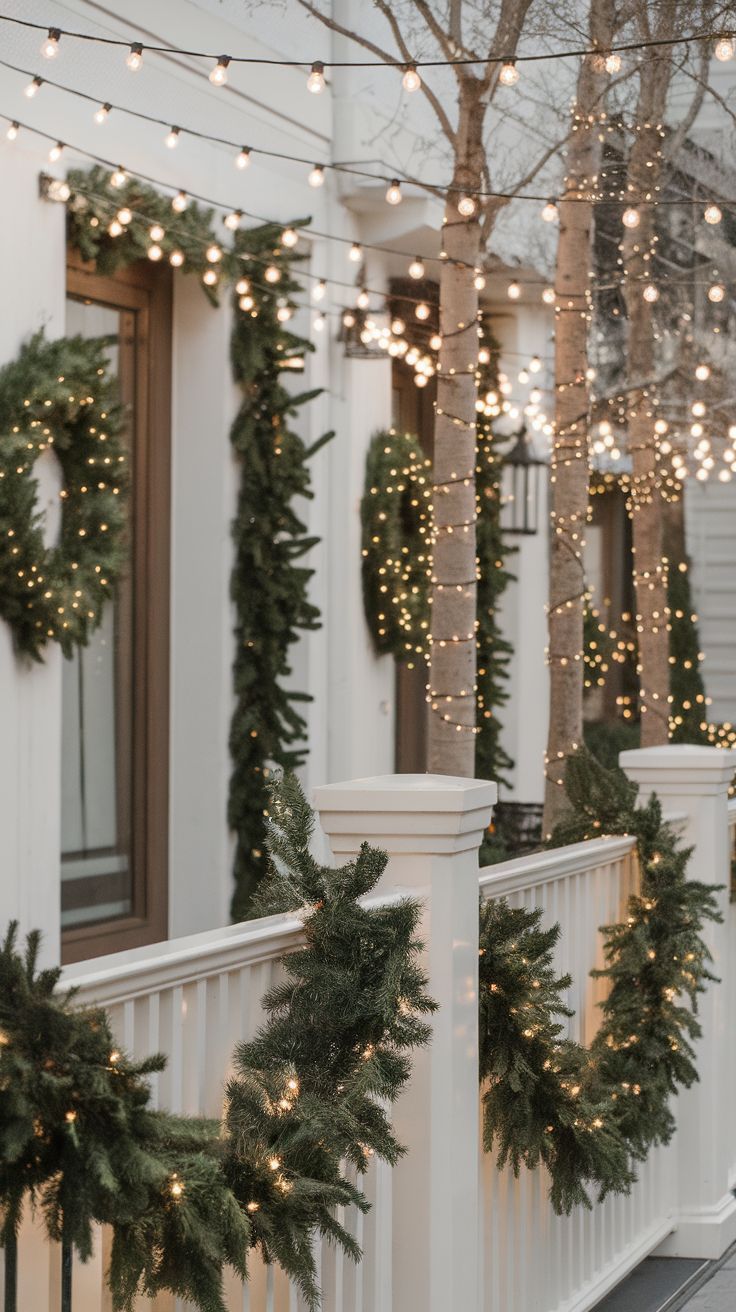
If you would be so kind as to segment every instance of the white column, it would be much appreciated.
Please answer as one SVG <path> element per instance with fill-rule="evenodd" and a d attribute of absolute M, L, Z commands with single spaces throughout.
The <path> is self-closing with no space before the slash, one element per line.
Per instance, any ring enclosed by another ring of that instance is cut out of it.
<path fill-rule="evenodd" d="M 393 1227 L 393 1307 L 401 1312 L 422 1308 L 423 1312 L 475 1311 L 478 1305 L 478 927 L 478 849 L 496 797 L 496 784 L 444 776 L 398 774 L 318 787 L 314 795 L 322 824 L 338 863 L 354 857 L 364 839 L 388 852 L 390 858 L 379 892 L 400 891 L 420 899 L 424 907 L 420 933 L 424 943 L 423 956 L 431 993 L 440 1006 L 432 1021 L 431 1047 L 416 1053 L 411 1083 L 394 1108 L 395 1131 L 409 1151 L 394 1170 Z"/>
<path fill-rule="evenodd" d="M 673 745 L 623 752 L 619 762 L 631 780 L 638 784 L 641 802 L 656 792 L 666 815 L 684 816 L 682 842 L 695 848 L 687 868 L 688 877 L 721 889 L 715 895 L 724 918 L 722 924 L 706 923 L 703 937 L 713 957 L 713 972 L 721 982 L 710 985 L 699 1001 L 698 1014 L 703 1033 L 695 1048 L 699 1082 L 678 1095 L 674 1107 L 678 1127 L 676 1141 L 678 1179 L 677 1229 L 659 1251 L 667 1255 L 718 1258 L 736 1238 L 736 1200 L 729 1187 L 729 1174 L 735 1165 L 726 1146 L 734 1141 L 729 1129 L 733 1111 L 733 1094 L 727 1061 L 729 1046 L 733 1044 L 733 1019 L 728 1007 L 736 961 L 736 927 L 729 903 L 729 862 L 727 816 L 727 789 L 736 769 L 736 751 L 697 746 Z"/>

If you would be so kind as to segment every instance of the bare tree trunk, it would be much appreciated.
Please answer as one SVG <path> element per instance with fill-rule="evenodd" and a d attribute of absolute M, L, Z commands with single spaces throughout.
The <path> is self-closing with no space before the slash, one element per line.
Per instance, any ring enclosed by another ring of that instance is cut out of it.
<path fill-rule="evenodd" d="M 476 532 L 475 528 L 476 394 L 478 292 L 474 281 L 480 246 L 480 227 L 477 217 L 462 219 L 457 208 L 460 190 L 448 193 L 443 233 L 446 256 L 440 280 L 440 329 L 442 340 L 439 360 L 434 453 L 434 507 L 436 531 L 433 558 L 431 645 L 428 697 L 428 771 L 470 777 L 474 774 L 476 693 Z M 484 108 L 481 102 L 481 84 L 469 75 L 461 82 L 454 187 L 476 194 L 482 186 Z"/>
<path fill-rule="evenodd" d="M 597 113 L 606 80 L 605 69 L 599 56 L 584 57 L 578 78 L 575 112 L 576 122 L 568 148 L 567 176 L 559 206 L 559 231 L 556 272 L 555 361 L 555 442 L 551 463 L 552 493 L 549 606 L 548 617 L 550 684 L 550 715 L 545 770 L 546 781 L 543 832 L 549 834 L 564 804 L 563 778 L 566 760 L 582 743 L 584 670 L 583 653 L 583 619 L 585 584 L 584 552 L 589 496 L 588 426 L 589 392 L 587 377 L 593 218 L 593 198 L 600 159 Z M 612 42 L 613 0 L 592 0 L 590 15 L 591 41 L 604 51 Z"/>
<path fill-rule="evenodd" d="M 655 367 L 652 304 L 643 298 L 643 289 L 651 272 L 650 261 L 655 239 L 653 205 L 641 203 L 639 226 L 625 229 L 622 247 L 624 260 L 628 327 L 628 378 L 630 390 L 628 445 L 632 460 L 631 508 L 633 539 L 633 569 L 636 603 L 636 625 L 639 655 L 641 746 L 666 744 L 669 736 L 669 654 L 667 588 L 668 563 L 664 554 L 663 531 L 665 508 L 649 386 Z M 655 194 L 662 172 L 661 138 L 657 126 L 662 120 L 671 73 L 671 55 L 658 50 L 656 60 L 642 70 L 636 133 L 629 158 L 627 185 L 633 204 Z"/>

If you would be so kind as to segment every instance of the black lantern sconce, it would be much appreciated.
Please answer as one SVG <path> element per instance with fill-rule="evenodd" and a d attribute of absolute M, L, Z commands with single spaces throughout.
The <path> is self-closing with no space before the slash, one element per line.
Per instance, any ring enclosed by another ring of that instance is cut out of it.
<path fill-rule="evenodd" d="M 515 436 L 516 440 L 503 459 L 503 464 L 509 468 L 508 490 L 502 506 L 501 517 L 501 527 L 504 532 L 517 535 L 535 535 L 539 530 L 539 516 L 541 481 L 544 475 L 542 471 L 546 469 L 546 462 L 537 456 L 528 438 L 525 424 Z"/>

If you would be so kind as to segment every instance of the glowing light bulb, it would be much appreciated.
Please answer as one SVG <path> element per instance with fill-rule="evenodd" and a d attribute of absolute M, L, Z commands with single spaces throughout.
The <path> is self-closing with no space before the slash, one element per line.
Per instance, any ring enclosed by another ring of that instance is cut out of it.
<path fill-rule="evenodd" d="M 541 359 L 536 355 L 532 357 L 529 363 L 529 371 L 532 373 L 536 373 L 540 372 L 542 366 L 541 363 Z"/>
<path fill-rule="evenodd" d="M 710 286 L 707 294 L 709 300 L 713 303 L 718 303 L 722 302 L 725 296 L 725 287 L 721 284 L 717 283 Z"/>
<path fill-rule="evenodd" d="M 206 258 L 209 263 L 216 263 L 220 261 L 222 257 L 222 249 L 216 243 L 212 243 L 206 250 Z"/>
<path fill-rule="evenodd" d="M 542 292 L 542 301 L 546 304 L 554 304 L 555 298 L 555 292 L 553 287 L 545 287 Z"/>
<path fill-rule="evenodd" d="M 326 322 L 326 316 L 321 312 L 315 316 L 313 324 L 314 329 L 318 332 L 323 332 Z"/>
<path fill-rule="evenodd" d="M 125 184 L 127 180 L 127 172 L 120 166 L 113 171 L 110 177 L 110 184 L 113 188 L 118 189 L 122 188 Z"/>
<path fill-rule="evenodd" d="M 638 210 L 632 207 L 628 207 L 623 213 L 622 218 L 623 225 L 631 230 L 639 226 L 640 222 L 640 215 Z"/>
<path fill-rule="evenodd" d="M 715 58 L 721 62 L 726 62 L 732 59 L 734 55 L 734 42 L 731 36 L 723 35 L 717 41 L 714 50 Z"/>
<path fill-rule="evenodd" d="M 272 264 L 267 267 L 264 273 L 265 280 L 270 284 L 277 284 L 281 279 L 281 272 L 278 266 Z"/>
<path fill-rule="evenodd" d="M 154 242 L 152 245 L 148 247 L 147 254 L 149 259 L 155 262 L 157 262 L 161 260 L 163 253 L 161 246 Z"/>
<path fill-rule="evenodd" d="M 113 238 L 120 236 L 124 230 L 123 226 L 116 218 L 110 222 L 107 230 L 109 235 Z"/>
<path fill-rule="evenodd" d="M 486 285 L 486 279 L 484 275 L 480 270 L 476 270 L 474 278 L 474 286 L 476 290 L 480 291 L 484 289 Z"/>
<path fill-rule="evenodd" d="M 714 203 L 707 206 L 704 212 L 704 218 L 705 222 L 711 225 L 716 225 L 720 223 L 722 219 L 722 212 L 718 205 Z"/>
<path fill-rule="evenodd" d="M 711 371 L 710 366 L 705 363 L 700 363 L 695 370 L 695 377 L 700 381 L 705 381 L 710 377 Z"/>
<path fill-rule="evenodd" d="M 659 298 L 660 293 L 657 287 L 653 284 L 648 284 L 644 287 L 642 295 L 645 301 L 649 303 L 655 303 Z"/>
<path fill-rule="evenodd" d="M 654 431 L 659 435 L 665 434 L 668 430 L 669 425 L 666 420 L 659 418 L 654 422 Z"/>
<path fill-rule="evenodd" d="M 296 246 L 298 242 L 298 233 L 294 228 L 288 227 L 281 233 L 281 244 L 287 248 L 292 248 Z"/>
<path fill-rule="evenodd" d="M 499 80 L 503 86 L 511 87 L 517 84 L 519 80 L 519 74 L 515 60 L 507 60 L 502 65 L 499 75 Z"/>
<path fill-rule="evenodd" d="M 35 97 L 43 84 L 42 78 L 35 76 L 29 84 L 25 87 L 24 94 L 29 99 Z"/>
<path fill-rule="evenodd" d="M 224 86 L 228 80 L 228 67 L 230 63 L 230 57 L 223 55 L 218 58 L 216 65 L 209 74 L 209 80 L 211 84 L 217 87 Z"/>
<path fill-rule="evenodd" d="M 56 58 L 59 52 L 59 44 L 61 36 L 61 32 L 59 28 L 52 27 L 48 29 L 48 33 L 41 46 L 40 52 L 45 59 L 50 60 Z"/>
<path fill-rule="evenodd" d="M 457 206 L 458 211 L 461 216 L 467 218 L 471 217 L 476 213 L 477 205 L 476 201 L 471 195 L 462 195 L 459 200 Z"/>
<path fill-rule="evenodd" d="M 327 286 L 325 279 L 321 279 L 313 288 L 312 294 L 314 301 L 321 301 L 326 296 Z"/>
<path fill-rule="evenodd" d="M 180 130 L 177 126 L 172 126 L 165 139 L 165 145 L 170 149 L 174 149 L 179 145 Z"/>
<path fill-rule="evenodd" d="M 321 94 L 325 88 L 324 63 L 317 61 L 312 64 L 310 73 L 307 79 L 307 89 L 314 94 Z"/>
<path fill-rule="evenodd" d="M 361 290 L 356 298 L 356 306 L 360 309 L 364 310 L 369 308 L 370 302 L 370 297 L 367 289 L 363 288 Z"/>
<path fill-rule="evenodd" d="M 210 286 L 216 285 L 218 278 L 217 271 L 211 268 L 203 272 L 202 280 L 205 285 Z"/>
<path fill-rule="evenodd" d="M 133 72 L 139 71 L 142 65 L 143 59 L 143 48 L 142 43 L 135 42 L 131 44 L 125 63 L 128 69 Z"/>
<path fill-rule="evenodd" d="M 393 179 L 387 189 L 385 196 L 386 201 L 392 205 L 396 205 L 400 204 L 402 200 L 402 196 L 400 184 L 397 179 Z"/>
<path fill-rule="evenodd" d="M 177 249 L 177 250 L 172 251 L 169 257 L 169 263 L 174 267 L 180 267 L 184 264 L 185 258 L 183 252 Z"/>
<path fill-rule="evenodd" d="M 177 213 L 182 213 L 187 209 L 189 201 L 186 193 L 181 189 L 172 200 L 172 209 Z"/>
<path fill-rule="evenodd" d="M 94 121 L 99 125 L 105 124 L 112 107 L 109 103 L 106 102 L 100 106 L 95 112 L 93 116 Z"/>
<path fill-rule="evenodd" d="M 703 417 L 706 413 L 706 406 L 702 399 L 694 402 L 691 408 L 691 413 L 696 417 Z"/>
<path fill-rule="evenodd" d="M 158 243 L 165 237 L 165 229 L 159 224 L 154 224 L 149 230 L 149 236 L 152 242 Z"/>
<path fill-rule="evenodd" d="M 690 433 L 692 437 L 697 438 L 701 438 L 703 434 L 703 427 L 701 423 L 695 422 L 690 427 Z"/>
<path fill-rule="evenodd" d="M 559 218 L 557 206 L 553 200 L 546 201 L 546 203 L 542 211 L 542 219 L 546 222 L 554 222 Z"/>
<path fill-rule="evenodd" d="M 237 231 L 242 220 L 242 213 L 240 210 L 236 210 L 226 215 L 223 220 L 225 227 L 230 231 Z"/>
<path fill-rule="evenodd" d="M 132 212 L 128 207 L 122 207 L 117 213 L 116 218 L 121 225 L 126 226 L 131 222 L 133 217 Z"/>
<path fill-rule="evenodd" d="M 250 294 L 245 294 L 239 298 L 239 308 L 244 311 L 249 311 L 253 308 L 255 303 L 253 298 Z"/>
<path fill-rule="evenodd" d="M 345 310 L 342 317 L 343 326 L 348 329 L 354 327 L 356 322 L 354 314 L 349 310 Z"/>
<path fill-rule="evenodd" d="M 435 333 L 430 337 L 429 344 L 431 349 L 437 352 L 442 348 L 442 338 L 439 333 Z"/>
<path fill-rule="evenodd" d="M 278 306 L 277 313 L 277 318 L 278 322 L 284 323 L 289 321 L 294 313 L 292 309 L 287 303 L 283 303 Z"/>
<path fill-rule="evenodd" d="M 19 133 L 19 124 L 14 120 L 9 126 L 6 133 L 6 137 L 8 141 L 15 141 Z"/>
<path fill-rule="evenodd" d="M 235 160 L 235 165 L 238 169 L 243 170 L 249 166 L 251 153 L 248 147 L 242 147 Z"/>
<path fill-rule="evenodd" d="M 349 251 L 348 257 L 351 262 L 357 263 L 361 261 L 363 257 L 363 252 L 362 247 L 359 243 L 353 242 Z"/>
<path fill-rule="evenodd" d="M 401 337 L 406 330 L 406 324 L 401 318 L 394 318 L 391 323 L 391 331 L 396 337 Z"/>
<path fill-rule="evenodd" d="M 422 388 L 426 386 L 428 382 L 428 378 L 426 374 L 422 373 L 415 373 L 414 378 L 414 382 L 417 387 Z"/>
<path fill-rule="evenodd" d="M 406 65 L 402 79 L 402 85 L 405 91 L 412 93 L 420 89 L 422 84 L 421 78 L 414 63 Z"/>
<path fill-rule="evenodd" d="M 604 60 L 605 71 L 611 74 L 617 73 L 621 70 L 622 64 L 621 55 L 617 52 L 613 51 L 608 53 Z"/>
<path fill-rule="evenodd" d="M 55 162 L 59 160 L 64 150 L 64 146 L 62 142 L 58 142 L 50 148 L 48 157 L 50 162 Z"/>
<path fill-rule="evenodd" d="M 315 165 L 310 172 L 308 178 L 309 185 L 314 188 L 320 188 L 324 183 L 324 168 L 320 165 Z"/>
<path fill-rule="evenodd" d="M 409 266 L 408 271 L 410 277 L 414 280 L 420 280 L 424 278 L 425 274 L 425 266 L 420 257 L 416 256 Z"/>
<path fill-rule="evenodd" d="M 515 279 L 507 286 L 507 295 L 510 300 L 518 300 L 521 295 L 521 288 L 519 283 Z"/>
<path fill-rule="evenodd" d="M 422 301 L 415 306 L 415 317 L 421 321 L 426 321 L 430 315 L 430 308 L 428 304 Z"/>

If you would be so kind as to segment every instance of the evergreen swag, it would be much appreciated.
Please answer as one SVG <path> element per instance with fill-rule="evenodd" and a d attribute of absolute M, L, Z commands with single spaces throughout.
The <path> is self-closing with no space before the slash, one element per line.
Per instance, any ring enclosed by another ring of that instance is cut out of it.
<path fill-rule="evenodd" d="M 238 1047 L 222 1124 L 152 1110 L 146 1076 L 165 1065 L 160 1055 L 135 1064 L 117 1050 L 105 1012 L 73 1008 L 73 995 L 58 994 L 59 970 L 37 970 L 38 934 L 30 934 L 25 956 L 18 954 L 12 927 L 0 955 L 0 1240 L 12 1244 L 25 1197 L 40 1205 L 48 1235 L 90 1256 L 92 1224 L 110 1224 L 113 1238 L 109 1279 L 115 1310 L 131 1312 L 136 1296 L 168 1291 L 207 1312 L 224 1312 L 222 1270 L 228 1263 L 245 1279 L 247 1249 L 258 1247 L 266 1260 L 279 1262 L 314 1309 L 319 1300 L 312 1240 L 322 1234 L 358 1258 L 356 1240 L 336 1218 L 335 1207 L 350 1204 L 369 1210 L 357 1180 L 373 1155 L 393 1163 L 402 1153 L 385 1108 L 410 1078 L 410 1049 L 428 1042 L 429 1028 L 423 1017 L 435 1009 L 416 961 L 419 905 L 407 899 L 387 907 L 364 907 L 359 900 L 374 888 L 386 864 L 386 855 L 364 844 L 356 860 L 339 869 L 319 865 L 308 853 L 315 818 L 293 776 L 272 791 L 269 822 L 270 872 L 259 893 L 259 911 L 298 912 L 303 919 L 304 947 L 284 960 L 285 979 L 263 999 L 267 1020 L 253 1040 Z"/>
<path fill-rule="evenodd" d="M 47 641 L 57 641 L 68 656 L 76 645 L 85 646 L 101 619 L 104 602 L 111 594 L 126 560 L 125 539 L 128 476 L 127 457 L 121 436 L 122 416 L 113 381 L 108 377 L 104 340 L 78 337 L 47 341 L 41 331 L 25 342 L 17 358 L 0 369 L 0 614 L 11 625 L 16 650 L 38 660 Z M 43 517 L 38 510 L 34 464 L 40 453 L 55 451 L 63 476 L 60 540 L 57 546 L 44 545 Z"/>
<path fill-rule="evenodd" d="M 232 762 L 228 818 L 236 837 L 232 915 L 237 920 L 250 914 L 251 899 L 266 870 L 265 831 L 268 779 L 274 764 L 289 772 L 304 762 L 306 723 L 299 708 L 310 696 L 285 687 L 291 672 L 289 652 L 301 632 L 319 627 L 319 611 L 307 597 L 312 571 L 300 561 L 319 540 L 309 536 L 294 501 L 312 496 L 309 462 L 332 433 L 307 446 L 292 427 L 293 415 L 319 392 L 290 393 L 280 380 L 283 369 L 292 372 L 312 346 L 278 319 L 279 309 L 294 307 L 300 287 L 291 270 L 300 257 L 280 244 L 282 229 L 274 225 L 239 230 L 231 246 L 219 248 L 213 212 L 190 201 L 182 213 L 172 213 L 171 200 L 134 177 L 124 177 L 116 188 L 107 170 L 96 166 L 88 171 L 70 171 L 69 237 L 82 256 L 105 274 L 148 255 L 151 245 L 150 228 L 154 223 L 164 230 L 157 243 L 162 258 L 183 257 L 182 271 L 210 278 L 216 270 L 217 282 L 202 285 L 210 300 L 216 303 L 219 285 L 233 285 L 232 368 L 244 396 L 231 430 L 231 442 L 241 462 L 242 474 L 233 529 L 235 560 L 230 586 L 235 608 L 234 710 L 229 737 Z M 123 209 L 130 211 L 130 223 L 110 229 Z M 218 260 L 206 258 L 212 246 L 221 252 Z"/>
<path fill-rule="evenodd" d="M 584 750 L 567 760 L 566 789 L 571 808 L 552 833 L 552 847 L 604 835 L 629 834 L 636 838 L 641 880 L 640 892 L 629 899 L 627 920 L 603 928 L 605 967 L 596 973 L 611 983 L 600 1028 L 589 1050 L 560 1038 L 562 1028 L 556 1018 L 570 1016 L 561 997 L 571 980 L 555 976 L 551 957 L 561 929 L 541 930 L 541 910 L 512 909 L 502 900 L 481 905 L 480 1010 L 481 1077 L 489 1082 L 483 1097 L 485 1149 L 497 1148 L 500 1166 L 509 1161 L 515 1171 L 545 1163 L 551 1176 L 551 1200 L 556 1212 L 568 1212 L 577 1202 L 590 1206 L 586 1185 L 594 1186 L 601 1198 L 611 1191 L 628 1191 L 633 1178 L 629 1161 L 643 1160 L 652 1145 L 669 1142 L 676 1126 L 669 1105 L 670 1096 L 698 1079 L 693 1044 L 701 1032 L 696 1015 L 698 996 L 714 978 L 708 967 L 709 954 L 701 936 L 705 921 L 720 919 L 713 889 L 684 877 L 690 851 L 680 847 L 672 827 L 663 821 L 660 802 L 653 795 L 644 807 L 636 805 L 636 788 L 619 769 L 606 770 Z"/>

